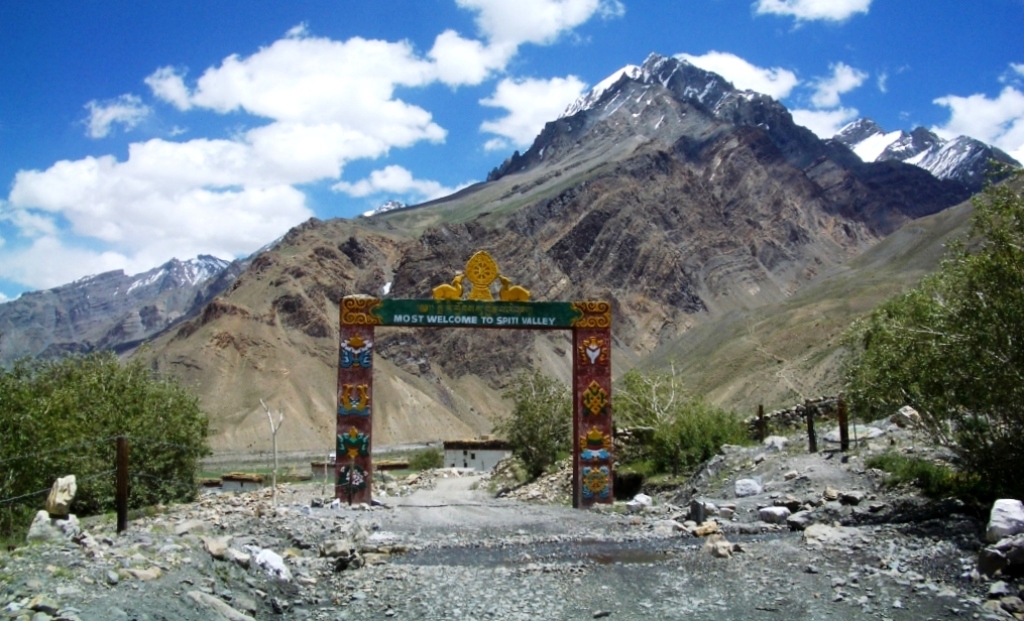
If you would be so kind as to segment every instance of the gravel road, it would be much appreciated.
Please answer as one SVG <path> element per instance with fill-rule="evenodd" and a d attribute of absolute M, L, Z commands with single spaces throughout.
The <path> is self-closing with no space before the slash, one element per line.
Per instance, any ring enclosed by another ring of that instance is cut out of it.
<path fill-rule="evenodd" d="M 277 508 L 271 507 L 269 490 L 244 494 L 217 494 L 132 521 L 126 533 L 115 535 L 110 517 L 82 521 L 89 538 L 28 546 L 0 555 L 0 618 L 40 621 L 309 619 L 313 620 L 446 619 L 496 621 L 551 619 L 824 620 L 1012 619 L 985 597 L 990 584 L 971 575 L 982 526 L 977 520 L 946 509 L 909 513 L 893 510 L 913 500 L 876 489 L 873 476 L 854 460 L 798 452 L 761 455 L 756 448 L 727 452 L 702 485 L 701 494 L 735 510 L 734 518 L 718 519 L 725 536 L 693 537 L 684 527 L 688 512 L 666 495 L 647 508 L 630 513 L 624 505 L 589 511 L 490 496 L 482 476 L 443 470 L 391 485 L 392 492 L 379 507 L 330 507 L 318 485 L 282 485 Z M 758 521 L 758 508 L 787 502 L 792 496 L 817 497 L 817 523 L 802 532 Z M 834 484 L 863 492 L 865 504 L 853 507 L 821 499 Z M 765 484 L 761 495 L 739 499 L 729 493 L 735 479 L 755 475 Z M 275 555 L 286 576 L 276 578 L 260 558 Z"/>

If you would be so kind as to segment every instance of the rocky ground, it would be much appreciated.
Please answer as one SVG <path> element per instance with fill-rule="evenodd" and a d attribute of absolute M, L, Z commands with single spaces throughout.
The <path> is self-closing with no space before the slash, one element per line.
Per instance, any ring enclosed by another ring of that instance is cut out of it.
<path fill-rule="evenodd" d="M 750 448 L 728 447 L 683 488 L 592 511 L 578 511 L 556 501 L 568 487 L 564 473 L 493 497 L 505 484 L 474 473 L 443 469 L 388 483 L 376 506 L 332 506 L 319 484 L 281 486 L 276 509 L 269 490 L 240 494 L 209 494 L 193 504 L 161 508 L 130 522 L 127 532 L 117 535 L 111 517 L 83 520 L 77 540 L 33 544 L 0 554 L 0 618 L 43 620 L 340 619 L 715 619 L 1009 619 L 1024 612 L 1016 583 L 983 578 L 974 569 L 985 526 L 984 517 L 968 516 L 958 504 L 926 502 L 909 491 L 882 488 L 883 474 L 863 467 L 867 455 L 887 450 L 930 452 L 914 434 L 889 425 L 882 434 L 844 455 L 829 445 L 811 455 L 797 436 Z"/>

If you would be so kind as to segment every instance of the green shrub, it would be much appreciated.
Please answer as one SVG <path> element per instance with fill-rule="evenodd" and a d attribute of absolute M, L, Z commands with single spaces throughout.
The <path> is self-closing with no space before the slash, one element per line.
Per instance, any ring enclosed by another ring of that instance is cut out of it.
<path fill-rule="evenodd" d="M 509 442 L 513 454 L 522 461 L 531 479 L 539 476 L 557 460 L 559 454 L 571 450 L 572 410 L 568 388 L 556 380 L 543 375 L 538 370 L 531 373 L 518 375 L 504 397 L 513 401 L 513 409 L 510 415 L 499 421 L 495 428 L 498 434 Z"/>
<path fill-rule="evenodd" d="M 57 477 L 76 474 L 78 490 L 71 510 L 80 515 L 97 514 L 114 509 L 114 472 L 117 435 L 128 438 L 130 483 L 129 506 L 135 508 L 164 502 L 193 500 L 197 491 L 195 480 L 200 458 L 210 453 L 206 447 L 207 421 L 195 397 L 175 382 L 158 378 L 138 362 L 122 363 L 110 352 L 46 361 L 19 360 L 10 370 L 0 370 L 0 479 L 0 534 L 9 535 L 25 528 L 24 516 L 44 507 L 47 491 Z"/>
<path fill-rule="evenodd" d="M 893 452 L 888 452 L 870 457 L 864 462 L 867 467 L 882 470 L 889 474 L 884 483 L 888 487 L 896 487 L 904 485 L 912 485 L 920 489 L 925 496 L 938 499 L 952 497 L 956 497 L 966 500 L 976 499 L 983 493 L 981 482 L 977 477 L 960 473 L 949 466 L 919 457 L 913 457 Z"/>
<path fill-rule="evenodd" d="M 745 444 L 750 442 L 745 425 L 736 415 L 689 394 L 673 372 L 643 373 L 633 370 L 624 376 L 615 397 L 616 415 L 620 425 L 643 427 L 653 430 L 645 444 L 632 452 L 638 461 L 647 463 L 648 473 L 669 472 L 674 476 L 694 470 L 703 462 L 715 455 L 723 444 Z"/>
<path fill-rule="evenodd" d="M 437 448 L 428 448 L 415 452 L 409 460 L 409 466 L 411 470 L 419 471 L 444 467 L 443 456 L 443 452 Z"/>

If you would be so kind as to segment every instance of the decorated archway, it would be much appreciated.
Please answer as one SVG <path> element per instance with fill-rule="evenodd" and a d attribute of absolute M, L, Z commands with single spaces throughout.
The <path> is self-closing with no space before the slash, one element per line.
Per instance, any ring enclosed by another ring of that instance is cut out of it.
<path fill-rule="evenodd" d="M 613 501 L 612 409 L 611 390 L 611 306 L 606 301 L 532 302 L 530 292 L 507 279 L 487 252 L 479 251 L 469 259 L 463 272 L 456 274 L 452 282 L 434 288 L 430 299 L 381 299 L 364 295 L 345 296 L 340 303 L 340 353 L 339 357 L 336 471 L 336 497 L 346 503 L 370 502 L 373 476 L 372 459 L 373 365 L 374 330 L 379 326 L 442 328 L 500 328 L 573 331 L 573 507 L 582 508 Z M 492 288 L 495 282 L 501 283 L 496 297 Z"/>

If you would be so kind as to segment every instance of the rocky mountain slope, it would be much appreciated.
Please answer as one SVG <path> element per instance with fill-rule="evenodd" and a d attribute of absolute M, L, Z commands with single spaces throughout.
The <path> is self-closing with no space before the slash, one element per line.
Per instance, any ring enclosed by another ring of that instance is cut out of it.
<path fill-rule="evenodd" d="M 187 261 L 174 259 L 159 267 L 130 277 L 120 270 L 87 277 L 52 289 L 26 293 L 17 299 L 0 305 L 0 367 L 22 357 L 49 357 L 107 349 L 121 350 L 133 347 L 200 309 L 230 284 L 244 268 L 243 262 L 229 262 L 206 254 Z"/>
<path fill-rule="evenodd" d="M 440 200 L 353 220 L 308 221 L 257 257 L 233 283 L 191 319 L 162 334 L 141 354 L 154 368 L 173 373 L 195 387 L 211 417 L 217 451 L 264 449 L 270 442 L 260 398 L 287 416 L 278 439 L 281 449 L 321 451 L 333 447 L 339 298 L 353 292 L 404 298 L 428 297 L 432 287 L 450 280 L 476 250 L 488 250 L 511 281 L 531 289 L 535 300 L 607 299 L 614 305 L 614 363 L 617 374 L 640 363 L 681 357 L 705 372 L 697 385 L 720 402 L 743 408 L 762 400 L 789 402 L 794 395 L 781 391 L 758 394 L 763 382 L 780 383 L 779 377 L 720 358 L 723 342 L 692 355 L 687 334 L 731 334 L 717 323 L 764 312 L 758 337 L 764 338 L 775 308 L 786 308 L 795 322 L 802 316 L 791 303 L 810 291 L 902 226 L 960 203 L 971 193 L 964 184 L 899 161 L 864 162 L 841 143 L 821 140 L 794 122 L 784 106 L 764 95 L 736 89 L 721 77 L 675 59 L 652 55 L 642 65 L 619 71 L 545 127 L 528 150 L 510 158 L 483 182 Z M 499 395 L 516 372 L 534 367 L 567 380 L 570 368 L 568 334 L 519 331 L 414 330 L 379 329 L 375 375 L 375 446 L 485 434 L 508 406 Z M 913 279 L 902 270 L 866 265 L 848 272 L 875 279 L 872 291 L 897 290 Z M 851 284 L 834 288 L 839 308 L 868 308 L 841 296 L 865 291 Z M 820 331 L 781 327 L 793 347 Z M 931 269 L 937 253 L 928 251 L 921 270 Z M 919 247 L 932 249 L 941 235 L 929 236 Z M 822 360 L 836 350 L 830 336 Z"/>

